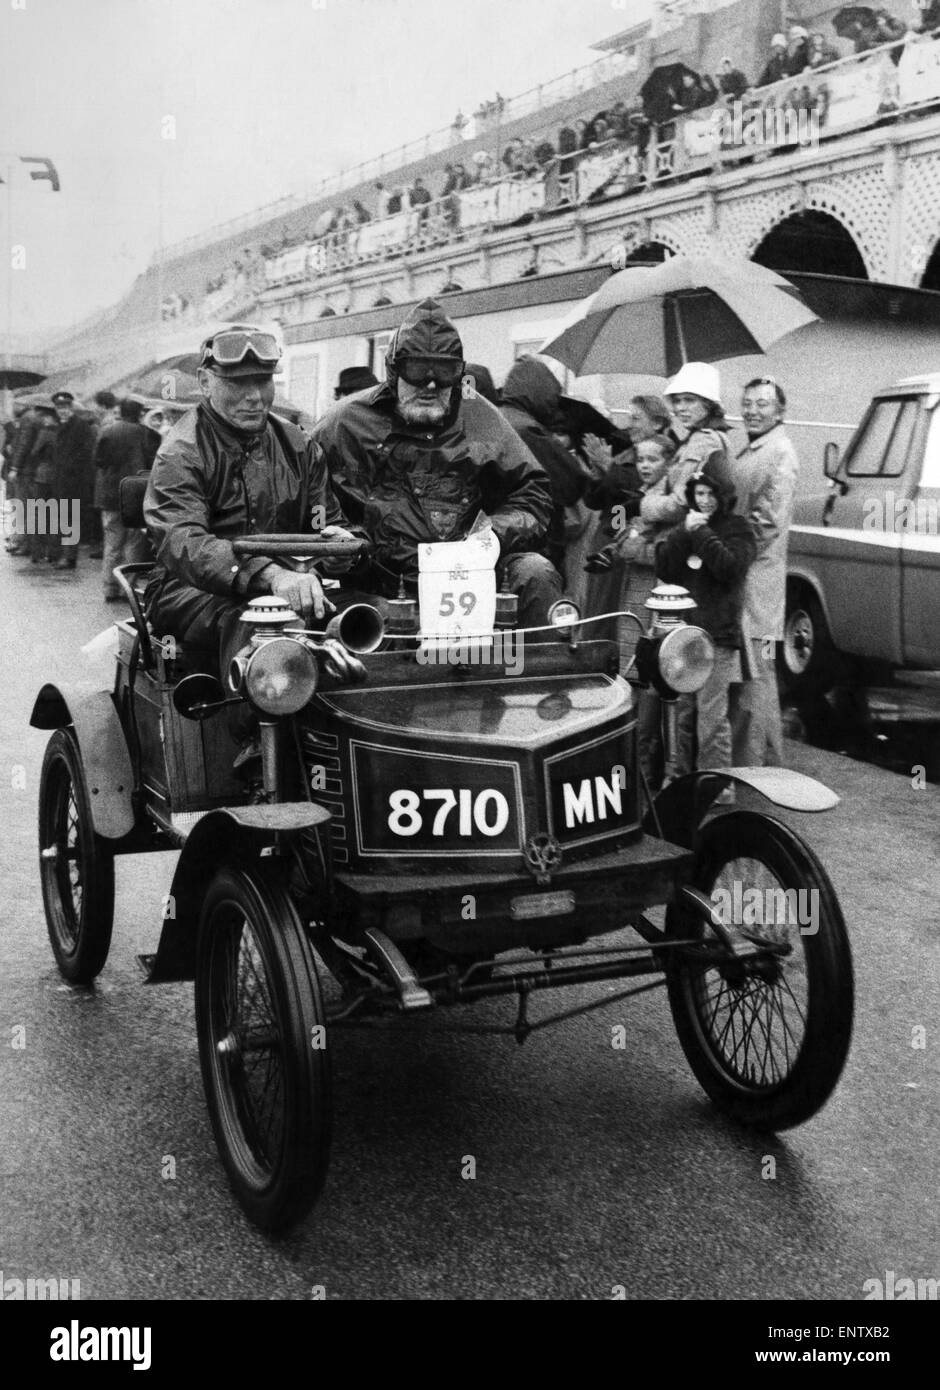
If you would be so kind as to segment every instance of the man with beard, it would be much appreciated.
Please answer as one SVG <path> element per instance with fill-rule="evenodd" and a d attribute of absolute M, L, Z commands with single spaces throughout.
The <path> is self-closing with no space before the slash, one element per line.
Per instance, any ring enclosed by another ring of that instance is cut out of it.
<path fill-rule="evenodd" d="M 518 595 L 520 627 L 544 625 L 549 607 L 561 594 L 561 576 L 539 551 L 553 506 L 548 476 L 501 414 L 470 386 L 464 391 L 465 362 L 460 336 L 434 299 L 427 299 L 416 306 L 395 333 L 386 357 L 386 383 L 334 406 L 316 426 L 311 437 L 324 450 L 334 490 L 349 519 L 362 525 L 374 544 L 370 571 L 357 579 L 363 589 L 393 599 L 402 581 L 412 593 L 417 591 L 418 547 L 422 542 L 451 541 L 465 537 L 483 512 L 489 518 L 501 550 L 497 571 L 503 585 Z"/>
<path fill-rule="evenodd" d="M 232 540 L 256 533 L 316 534 L 325 539 L 352 538 L 330 487 L 322 450 L 296 427 L 270 414 L 275 394 L 273 375 L 281 352 L 272 333 L 239 324 L 204 340 L 197 375 L 204 399 L 183 417 L 160 445 L 145 497 L 144 514 L 158 562 L 145 596 L 148 615 L 155 631 L 219 653 L 219 670 L 228 670 L 228 659 L 240 642 L 238 619 L 250 597 L 267 594 L 283 597 L 299 614 L 323 619 L 333 609 L 315 572 L 300 573 L 261 557 L 240 559 L 234 555 Z M 324 571 L 338 573 L 347 561 L 320 562 Z"/>

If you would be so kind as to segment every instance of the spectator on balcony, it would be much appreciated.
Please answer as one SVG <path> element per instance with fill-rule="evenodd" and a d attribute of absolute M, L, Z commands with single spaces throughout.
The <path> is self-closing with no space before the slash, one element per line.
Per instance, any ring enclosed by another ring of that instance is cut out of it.
<path fill-rule="evenodd" d="M 915 0 L 915 6 L 920 12 L 920 17 L 917 28 L 917 33 L 926 34 L 940 27 L 940 0 Z"/>
<path fill-rule="evenodd" d="M 622 100 L 618 100 L 607 113 L 607 119 L 609 123 L 612 138 L 620 140 L 628 139 L 630 134 L 629 127 L 629 115 L 626 105 Z"/>
<path fill-rule="evenodd" d="M 810 34 L 808 66 L 814 70 L 840 60 L 841 56 L 839 50 L 829 43 L 823 33 L 818 31 Z"/>
<path fill-rule="evenodd" d="M 463 132 L 468 123 L 468 118 L 463 115 L 462 110 L 458 109 L 451 126 L 452 137 L 455 141 L 459 141 L 463 139 Z"/>
<path fill-rule="evenodd" d="M 520 172 L 520 157 L 522 146 L 522 140 L 515 138 L 507 142 L 501 157 L 501 162 L 511 175 Z"/>
<path fill-rule="evenodd" d="M 605 116 L 601 115 L 594 118 L 592 125 L 592 144 L 602 146 L 608 142 L 612 137 L 611 127 Z"/>
<path fill-rule="evenodd" d="M 870 20 L 857 20 L 848 35 L 853 39 L 855 53 L 860 54 L 873 50 L 894 40 L 902 40 L 907 32 L 907 26 L 883 9 L 874 11 Z M 902 45 L 898 43 L 891 51 L 891 57 L 896 64 L 899 60 Z"/>
<path fill-rule="evenodd" d="M 359 199 L 353 201 L 353 211 L 357 225 L 361 225 L 372 220 L 371 215 Z"/>
<path fill-rule="evenodd" d="M 555 151 L 554 147 L 550 141 L 544 140 L 534 147 L 534 152 L 535 160 L 539 170 L 543 169 L 551 163 L 555 156 Z"/>
<path fill-rule="evenodd" d="M 532 140 L 526 140 L 521 143 L 517 158 L 517 171 L 527 177 L 532 177 L 540 173 L 540 163 Z"/>
<path fill-rule="evenodd" d="M 416 177 L 412 186 L 408 191 L 409 206 L 413 208 L 425 205 L 432 201 L 432 197 L 422 178 Z"/>
<path fill-rule="evenodd" d="M 392 216 L 402 212 L 403 202 L 403 197 L 406 196 L 407 191 L 401 188 L 397 188 L 388 195 L 386 209 L 386 216 Z"/>
<path fill-rule="evenodd" d="M 492 181 L 495 170 L 493 157 L 488 151 L 479 150 L 472 156 L 475 167 L 473 182 L 477 184 L 486 184 Z"/>
<path fill-rule="evenodd" d="M 724 57 L 721 64 L 721 71 L 718 78 L 718 87 L 722 97 L 728 102 L 742 99 L 749 86 L 748 80 L 743 72 L 734 66 L 731 57 Z"/>
<path fill-rule="evenodd" d="M 388 205 L 390 196 L 382 181 L 377 181 L 374 185 L 376 196 L 376 215 L 377 219 L 382 219 L 389 215 L 389 210 Z"/>
<path fill-rule="evenodd" d="M 771 41 L 771 54 L 755 86 L 762 87 L 772 85 L 786 78 L 789 74 L 787 63 L 787 41 L 784 35 L 779 33 L 774 35 Z"/>
<path fill-rule="evenodd" d="M 791 76 L 798 76 L 809 66 L 809 51 L 808 32 L 802 25 L 792 24 L 788 32 L 788 42 L 786 54 L 786 75 Z"/>
<path fill-rule="evenodd" d="M 586 120 L 580 119 L 575 122 L 575 135 L 577 144 L 576 146 L 579 151 L 587 150 L 591 142 L 590 127 Z"/>

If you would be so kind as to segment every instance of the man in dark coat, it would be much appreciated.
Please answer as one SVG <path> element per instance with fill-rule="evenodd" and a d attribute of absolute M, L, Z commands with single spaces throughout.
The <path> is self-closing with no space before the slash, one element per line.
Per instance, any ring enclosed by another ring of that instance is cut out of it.
<path fill-rule="evenodd" d="M 54 470 L 53 495 L 58 499 L 59 525 L 50 543 L 50 560 L 56 557 L 56 569 L 66 571 L 75 571 L 78 553 L 78 529 L 93 491 L 93 455 L 95 436 L 92 423 L 76 413 L 73 393 L 63 389 L 53 393 L 52 399 L 60 425 L 55 435 L 53 455 Z M 65 526 L 66 521 L 74 512 L 75 528 Z"/>
<path fill-rule="evenodd" d="M 120 401 L 120 419 L 101 433 L 96 444 L 94 458 L 98 481 L 96 491 L 102 516 L 104 535 L 102 578 L 105 601 L 119 601 L 121 593 L 113 574 L 114 568 L 126 564 L 145 561 L 150 558 L 146 537 L 140 530 L 124 526 L 120 511 L 120 484 L 123 479 L 150 470 L 160 441 L 160 436 L 140 423 L 143 404 L 131 396 Z"/>
<path fill-rule="evenodd" d="M 573 454 L 554 438 L 553 428 L 560 428 L 561 405 L 561 385 L 549 367 L 533 356 L 523 356 L 514 363 L 502 388 L 501 404 L 504 415 L 548 474 L 554 504 L 542 551 L 563 576 L 565 567 L 565 508 L 574 505 L 582 495 L 588 475 L 579 467 Z"/>
<path fill-rule="evenodd" d="M 317 424 L 311 438 L 324 450 L 332 485 L 349 519 L 363 525 L 374 545 L 371 567 L 360 586 L 386 597 L 395 597 L 401 580 L 413 593 L 417 588 L 419 544 L 465 538 L 482 512 L 488 515 L 500 547 L 498 570 L 504 584 L 518 595 L 521 626 L 539 626 L 546 621 L 548 608 L 561 592 L 561 577 L 540 551 L 553 503 L 548 477 L 510 425 L 475 389 L 462 390 L 465 366 L 461 337 L 435 301 L 428 298 L 416 306 L 395 333 L 386 357 L 386 383 L 335 405 Z"/>
<path fill-rule="evenodd" d="M 787 42 L 785 36 L 778 33 L 771 39 L 771 54 L 755 86 L 760 88 L 774 84 L 785 79 L 790 75 L 787 61 Z"/>
<path fill-rule="evenodd" d="M 255 533 L 318 534 L 326 540 L 351 536 L 330 485 L 322 450 L 301 431 L 270 413 L 275 393 L 273 374 L 281 353 L 272 335 L 254 327 L 234 326 L 204 340 L 197 374 L 204 399 L 180 420 L 159 447 L 144 500 L 144 514 L 158 563 L 146 594 L 146 606 L 156 634 L 169 634 L 196 647 L 215 649 L 223 672 L 240 641 L 239 616 L 251 596 L 267 594 L 283 597 L 299 614 L 323 619 L 333 609 L 315 572 L 299 573 L 262 557 L 239 559 L 233 551 L 232 540 Z M 345 562 L 329 563 L 334 572 Z"/>

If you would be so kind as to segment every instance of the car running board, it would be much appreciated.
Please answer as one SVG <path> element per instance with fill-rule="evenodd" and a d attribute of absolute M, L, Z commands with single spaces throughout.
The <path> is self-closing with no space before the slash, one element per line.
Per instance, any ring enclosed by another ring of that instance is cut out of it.
<path fill-rule="evenodd" d="M 419 984 L 413 970 L 394 942 L 379 928 L 370 928 L 365 931 L 364 936 L 396 991 L 402 1010 L 412 1010 L 431 1006 L 433 1002 L 431 994 Z"/>

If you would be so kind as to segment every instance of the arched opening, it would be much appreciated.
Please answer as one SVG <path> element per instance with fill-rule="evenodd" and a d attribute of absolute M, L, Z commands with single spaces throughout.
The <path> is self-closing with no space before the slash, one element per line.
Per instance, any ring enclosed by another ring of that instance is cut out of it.
<path fill-rule="evenodd" d="M 936 291 L 940 290 L 940 242 L 939 240 L 927 262 L 920 284 L 920 288 Z"/>
<path fill-rule="evenodd" d="M 637 247 L 627 255 L 625 261 L 625 265 L 653 265 L 662 263 L 674 255 L 672 249 L 661 242 L 651 241 Z"/>
<path fill-rule="evenodd" d="M 812 208 L 787 217 L 770 231 L 752 255 L 752 260 L 758 264 L 781 273 L 798 272 L 844 276 L 861 279 L 869 279 L 863 258 L 853 237 L 843 224 L 829 214 Z"/>

